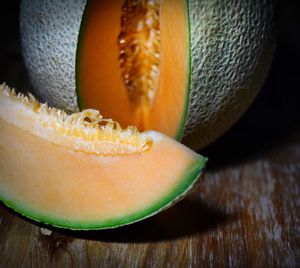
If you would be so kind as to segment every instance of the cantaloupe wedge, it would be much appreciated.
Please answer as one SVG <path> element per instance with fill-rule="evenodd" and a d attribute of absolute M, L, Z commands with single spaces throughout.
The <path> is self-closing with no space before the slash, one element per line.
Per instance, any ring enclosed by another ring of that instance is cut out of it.
<path fill-rule="evenodd" d="M 58 109 L 50 108 L 45 104 L 41 104 L 31 95 L 27 97 L 21 94 L 17 94 L 6 86 L 1 85 L 0 93 L 0 198 L 5 204 L 29 218 L 59 227 L 74 229 L 97 229 L 112 228 L 138 221 L 153 215 L 167 208 L 186 195 L 195 186 L 204 167 L 206 159 L 177 142 L 160 133 L 152 131 L 140 133 L 133 127 L 123 129 L 115 122 L 111 120 L 104 120 L 96 110 L 87 110 L 70 115 Z"/>

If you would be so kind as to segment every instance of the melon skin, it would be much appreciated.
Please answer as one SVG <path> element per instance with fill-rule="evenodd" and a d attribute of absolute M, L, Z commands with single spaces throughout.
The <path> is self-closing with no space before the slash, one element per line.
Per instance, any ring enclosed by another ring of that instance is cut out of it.
<path fill-rule="evenodd" d="M 23 54 L 30 78 L 35 90 L 36 95 L 43 101 L 47 101 L 51 105 L 55 105 L 56 107 L 71 111 L 77 111 L 78 109 L 75 81 L 75 66 L 78 37 L 81 21 L 86 2 L 86 0 L 78 0 L 56 1 L 47 0 L 43 1 L 35 0 L 26 1 L 21 1 L 20 8 L 20 29 L 22 40 L 22 46 Z"/>
<path fill-rule="evenodd" d="M 191 79 L 188 110 L 185 125 L 185 144 L 196 148 L 200 148 L 212 142 L 233 125 L 243 114 L 253 101 L 262 86 L 271 64 L 275 48 L 274 17 L 275 1 L 263 0 L 242 1 L 234 0 L 211 0 L 201 1 L 193 0 L 189 2 L 189 12 L 191 40 Z"/>
<path fill-rule="evenodd" d="M 252 103 L 262 85 L 270 65 L 274 49 L 274 40 L 273 28 L 275 1 L 269 0 L 240 1 L 234 0 L 214 0 L 208 1 L 187 0 L 190 38 L 190 71 L 187 75 L 188 86 L 186 90 L 186 112 L 181 123 L 179 137 L 184 136 L 183 142 L 193 148 L 201 148 L 212 142 L 221 135 L 237 121 Z M 76 90 L 76 47 L 86 0 L 78 1 L 67 0 L 59 4 L 53 1 L 23 0 L 21 4 L 21 31 L 24 59 L 37 94 L 54 106 L 71 111 L 79 110 Z"/>

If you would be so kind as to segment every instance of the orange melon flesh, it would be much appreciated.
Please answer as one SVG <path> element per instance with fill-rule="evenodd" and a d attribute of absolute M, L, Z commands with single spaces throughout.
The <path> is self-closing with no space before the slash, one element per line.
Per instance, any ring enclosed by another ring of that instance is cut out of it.
<path fill-rule="evenodd" d="M 124 127 L 135 124 L 141 131 L 149 129 L 158 130 L 172 137 L 181 138 L 183 130 L 183 122 L 186 113 L 189 82 L 189 47 L 187 5 L 186 1 L 179 0 L 169 1 L 160 1 L 159 16 L 159 22 L 160 38 L 159 42 L 160 52 L 159 72 L 157 78 L 155 92 L 151 106 L 144 103 L 135 104 L 130 100 L 127 87 L 125 83 L 120 62 L 120 47 L 118 43 L 118 39 L 122 30 L 121 19 L 124 12 L 124 0 L 113 1 L 107 0 L 100 1 L 92 0 L 88 2 L 84 15 L 81 28 L 77 53 L 76 73 L 77 79 L 77 90 L 80 108 L 92 108 L 99 109 L 104 116 L 115 119 Z M 144 68 L 147 62 L 147 56 L 138 60 L 142 75 L 148 75 L 147 69 Z M 127 0 L 128 4 L 134 1 Z"/>
<path fill-rule="evenodd" d="M 159 133 L 151 131 L 140 134 L 133 129 L 129 130 L 121 130 L 117 127 L 111 128 L 110 122 L 105 125 L 94 117 L 87 120 L 81 121 L 83 112 L 86 117 L 93 111 L 86 111 L 70 116 L 60 111 L 40 104 L 32 98 L 29 99 L 21 95 L 17 96 L 7 88 L 0 88 L 0 198 L 10 207 L 30 218 L 60 227 L 75 229 L 94 229 L 111 228 L 137 221 L 155 214 L 169 206 L 182 197 L 194 187 L 204 166 L 206 159 L 173 140 Z M 95 136 L 98 136 L 98 143 L 95 142 Z"/>

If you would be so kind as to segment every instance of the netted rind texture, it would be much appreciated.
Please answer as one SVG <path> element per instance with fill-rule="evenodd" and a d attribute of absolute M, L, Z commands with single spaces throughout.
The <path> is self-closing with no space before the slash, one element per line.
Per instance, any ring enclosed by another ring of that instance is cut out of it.
<path fill-rule="evenodd" d="M 66 0 L 62 1 L 48 0 L 22 0 L 20 7 L 20 25 L 23 53 L 26 65 L 29 71 L 30 78 L 38 96 L 44 101 L 46 101 L 55 106 L 66 110 L 75 111 L 78 109 L 76 92 L 75 73 L 76 52 L 78 37 L 81 21 L 85 6 L 87 0 Z"/>
<path fill-rule="evenodd" d="M 195 148 L 203 147 L 214 140 L 228 129 L 244 112 L 252 102 L 263 82 L 272 58 L 273 49 L 272 28 L 274 13 L 274 1 L 264 0 L 241 1 L 237 0 L 189 0 L 189 6 L 191 49 L 191 80 L 188 112 L 185 127 L 185 136 L 184 143 Z"/>

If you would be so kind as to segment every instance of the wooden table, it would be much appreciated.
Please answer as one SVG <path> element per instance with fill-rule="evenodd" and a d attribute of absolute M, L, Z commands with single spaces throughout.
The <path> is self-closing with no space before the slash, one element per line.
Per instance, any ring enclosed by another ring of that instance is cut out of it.
<path fill-rule="evenodd" d="M 107 231 L 85 232 L 66 231 L 45 226 L 23 218 L 0 204 L 0 267 L 203 267 L 295 267 L 300 266 L 299 214 L 300 200 L 300 140 L 299 43 L 293 39 L 297 27 L 293 23 L 297 15 L 292 8 L 282 11 L 291 19 L 283 24 L 274 63 L 264 88 L 251 109 L 236 126 L 217 142 L 201 152 L 210 158 L 206 176 L 195 193 L 169 210 L 148 220 L 123 228 Z M 30 88 L 24 65 L 21 58 L 17 19 L 17 1 L 10 1 L 8 8 L 1 8 L 0 81 L 6 81 L 12 86 L 26 90 Z"/>

